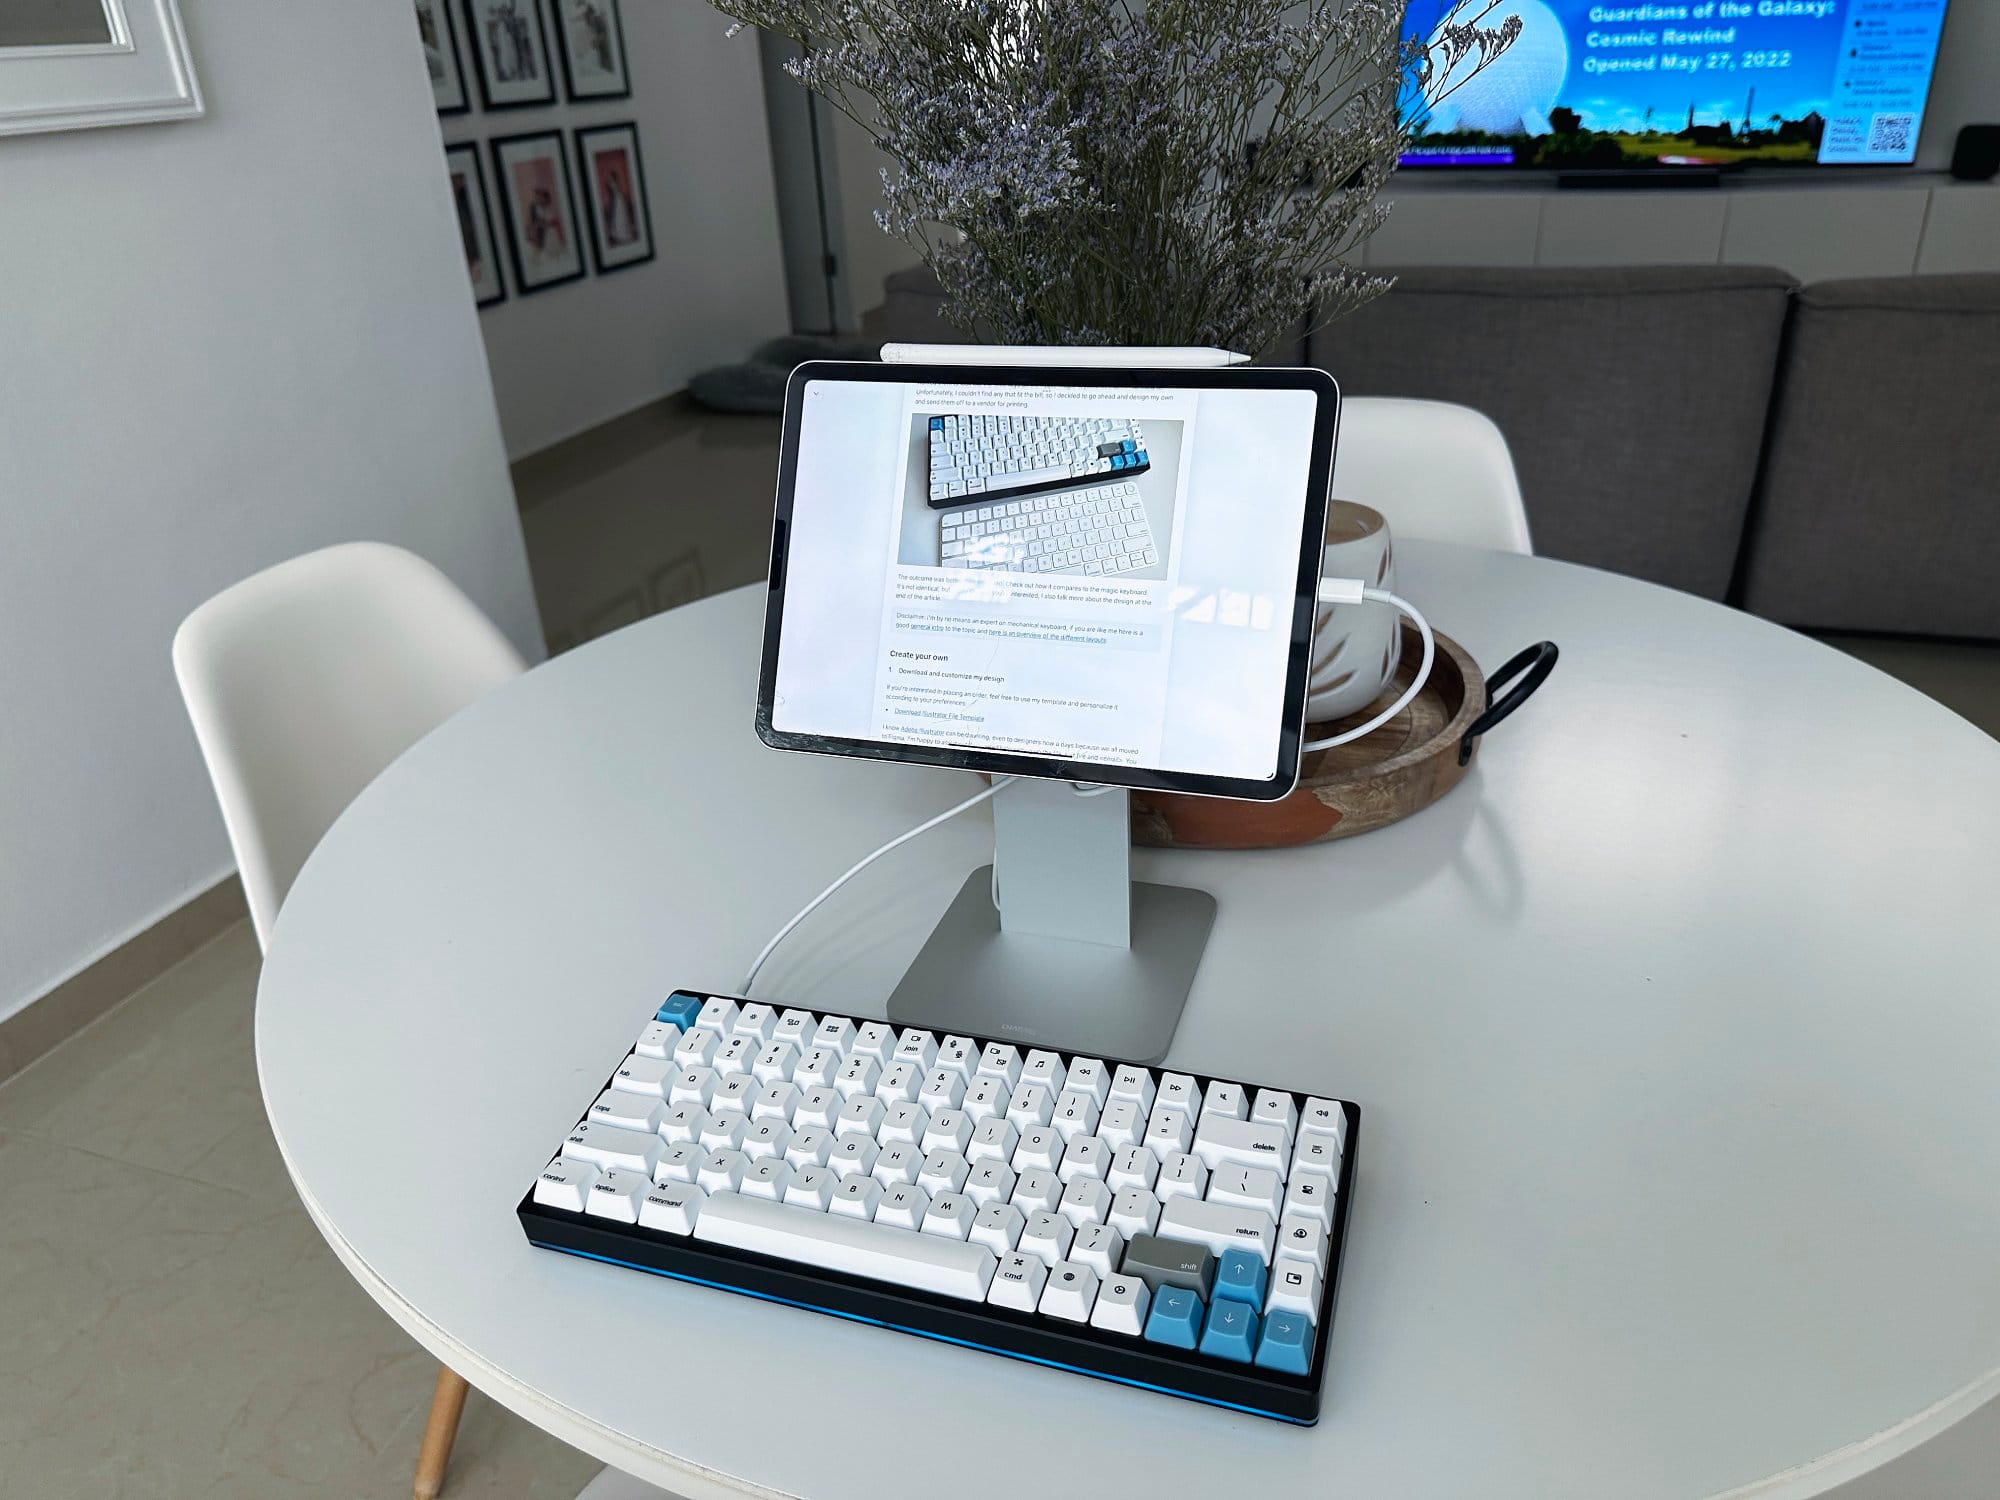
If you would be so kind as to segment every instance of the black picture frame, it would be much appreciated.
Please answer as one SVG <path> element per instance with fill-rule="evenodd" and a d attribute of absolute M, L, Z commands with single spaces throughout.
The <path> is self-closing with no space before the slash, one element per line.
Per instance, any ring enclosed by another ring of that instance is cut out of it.
<path fill-rule="evenodd" d="M 517 292 L 523 297 L 583 279 L 587 273 L 587 258 L 581 238 L 574 181 L 561 130 L 552 128 L 495 138 L 489 143 L 498 183 L 498 196 L 507 230 L 506 238 Z M 568 236 L 574 247 L 575 270 L 539 279 L 530 277 L 523 252 L 520 205 L 515 200 L 513 182 L 507 158 L 508 149 L 528 142 L 551 142 L 548 154 L 560 176 L 567 214 Z"/>
<path fill-rule="evenodd" d="M 496 90 L 508 81 L 494 79 L 489 68 L 487 51 L 481 41 L 482 8 L 497 4 L 500 0 L 461 0 L 467 27 L 467 42 L 479 83 L 482 108 L 488 113 L 550 105 L 559 102 L 555 77 L 556 71 L 541 0 L 512 0 L 512 9 L 526 8 L 533 16 L 533 37 L 538 43 L 545 91 L 531 96 L 505 98 L 496 96 Z"/>
<path fill-rule="evenodd" d="M 471 111 L 471 91 L 466 76 L 462 53 L 457 42 L 451 0 L 412 0 L 419 12 L 421 37 L 421 14 L 427 12 L 437 19 L 438 27 L 438 44 L 447 73 L 446 79 L 432 78 L 434 104 L 439 118 L 465 115 Z M 457 104 L 447 103 L 442 96 L 447 84 L 455 85 Z"/>
<path fill-rule="evenodd" d="M 477 280 L 473 281 L 475 306 L 482 309 L 504 302 L 507 297 L 505 277 L 501 269 L 501 253 L 480 153 L 476 142 L 466 142 L 447 146 L 445 151 L 448 179 L 460 160 L 468 164 L 472 203 L 460 201 L 454 190 L 454 210 L 459 215 L 462 241 L 469 234 L 476 239 L 478 227 L 483 223 L 487 249 L 492 261 L 492 292 L 482 295 Z M 468 222 L 468 216 L 476 212 L 478 222 Z"/>
<path fill-rule="evenodd" d="M 578 181 L 584 200 L 584 217 L 589 226 L 593 259 L 598 274 L 603 275 L 645 264 L 655 259 L 656 245 L 638 131 L 635 121 L 626 121 L 600 126 L 576 129 L 575 136 Z M 645 253 L 608 259 L 592 165 L 590 139 L 603 136 L 624 136 L 629 142 L 633 180 L 637 191 L 636 220 L 643 233 Z"/>
<path fill-rule="evenodd" d="M 571 102 L 600 102 L 631 98 L 630 59 L 623 34 L 621 0 L 584 0 L 590 4 L 602 5 L 608 10 L 610 18 L 610 34 L 616 50 L 620 86 L 614 89 L 593 89 L 580 86 L 577 79 L 576 60 L 570 44 L 570 34 L 562 8 L 575 0 L 551 0 L 554 10 L 554 27 L 563 62 L 565 88 Z"/>

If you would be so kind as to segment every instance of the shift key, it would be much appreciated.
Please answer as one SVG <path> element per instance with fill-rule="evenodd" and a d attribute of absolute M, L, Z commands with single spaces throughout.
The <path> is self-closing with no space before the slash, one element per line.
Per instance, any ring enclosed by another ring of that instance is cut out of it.
<path fill-rule="evenodd" d="M 1140 1232 L 1130 1239 L 1120 1265 L 1121 1274 L 1140 1278 L 1154 1294 L 1163 1286 L 1180 1287 L 1192 1291 L 1205 1301 L 1210 1297 L 1215 1269 L 1215 1256 L 1202 1245 Z"/>

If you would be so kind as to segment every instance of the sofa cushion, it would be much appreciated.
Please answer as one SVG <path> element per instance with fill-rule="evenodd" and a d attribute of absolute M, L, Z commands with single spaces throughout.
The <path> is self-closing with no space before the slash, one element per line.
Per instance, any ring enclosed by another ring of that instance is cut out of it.
<path fill-rule="evenodd" d="M 1307 360 L 1330 371 L 1348 394 L 1416 397 L 1458 402 L 1483 411 L 1500 426 L 1514 455 L 1538 553 L 1627 573 L 1719 600 L 1729 587 L 1755 477 L 1788 296 L 1796 283 L 1780 270 L 1751 266 L 1678 266 L 1601 269 L 1394 269 L 1395 288 L 1308 339 Z"/>
<path fill-rule="evenodd" d="M 2000 554 L 2000 274 L 1853 280 L 1815 284 L 1799 294 L 1784 355 L 1766 462 L 1747 555 L 1744 604 L 1758 614 L 1800 626 L 2000 637 L 2000 588 L 1994 581 Z"/>

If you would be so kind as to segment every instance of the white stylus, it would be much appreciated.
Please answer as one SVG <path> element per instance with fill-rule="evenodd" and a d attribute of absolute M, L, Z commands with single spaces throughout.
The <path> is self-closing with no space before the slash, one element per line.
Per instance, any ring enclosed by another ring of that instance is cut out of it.
<path fill-rule="evenodd" d="M 889 343 L 882 346 L 882 363 L 1014 366 L 1184 368 L 1214 368 L 1248 363 L 1249 355 L 1212 347 L 1013 346 Z"/>

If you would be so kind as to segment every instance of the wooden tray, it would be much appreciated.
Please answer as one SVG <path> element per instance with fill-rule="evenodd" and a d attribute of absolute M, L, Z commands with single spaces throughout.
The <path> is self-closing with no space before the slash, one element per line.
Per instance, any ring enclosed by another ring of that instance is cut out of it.
<path fill-rule="evenodd" d="M 1425 687 L 1406 710 L 1380 729 L 1354 742 L 1304 756 L 1298 787 L 1283 800 L 1264 803 L 1134 791 L 1132 842 L 1155 847 L 1234 849 L 1281 847 L 1343 839 L 1393 823 L 1437 801 L 1463 778 L 1483 734 L 1535 691 L 1553 668 L 1558 648 L 1545 641 L 1515 656 L 1493 678 L 1495 686 L 1527 672 L 1515 689 L 1489 705 L 1489 683 L 1468 653 L 1448 636 L 1436 633 L 1436 660 Z M 1348 719 L 1307 727 L 1308 742 L 1365 721 L 1399 697 L 1413 678 L 1423 647 L 1416 629 L 1406 622 L 1398 674 L 1375 702 Z"/>

